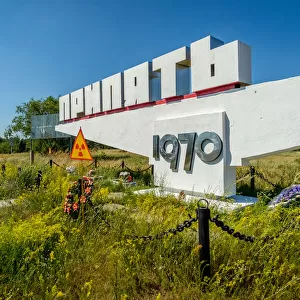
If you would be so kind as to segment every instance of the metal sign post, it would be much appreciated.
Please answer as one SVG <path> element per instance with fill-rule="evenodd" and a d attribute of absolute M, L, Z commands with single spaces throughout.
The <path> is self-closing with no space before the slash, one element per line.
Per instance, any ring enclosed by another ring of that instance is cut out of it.
<path fill-rule="evenodd" d="M 10 151 L 11 154 L 13 152 L 14 140 L 11 136 L 9 139 Z"/>

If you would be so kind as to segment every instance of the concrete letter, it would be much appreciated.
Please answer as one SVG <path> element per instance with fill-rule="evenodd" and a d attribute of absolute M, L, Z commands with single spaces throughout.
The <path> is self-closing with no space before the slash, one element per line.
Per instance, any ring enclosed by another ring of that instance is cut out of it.
<path fill-rule="evenodd" d="M 190 49 L 187 47 L 183 47 L 156 58 L 152 60 L 153 71 L 157 71 L 160 70 L 161 74 L 161 97 L 166 98 L 174 96 L 181 94 L 178 90 L 177 85 L 177 65 L 184 66 L 190 66 Z"/>
<path fill-rule="evenodd" d="M 102 93 L 103 111 L 107 111 L 109 110 L 118 108 L 123 107 L 123 75 L 122 73 L 118 73 L 114 75 L 113 75 L 102 80 Z"/>
<path fill-rule="evenodd" d="M 84 89 L 85 88 L 82 88 L 71 93 L 71 118 L 76 118 L 84 116 L 85 108 Z"/>
<path fill-rule="evenodd" d="M 209 36 L 191 44 L 191 68 L 192 92 L 227 84 L 234 83 L 251 84 L 251 48 L 239 41 L 235 41 L 225 45 L 222 41 L 210 36 Z"/>
<path fill-rule="evenodd" d="M 139 65 L 124 71 L 124 101 L 125 106 L 127 106 L 150 101 L 150 83 L 151 63 L 146 62 Z"/>
<path fill-rule="evenodd" d="M 71 103 L 70 98 L 71 100 L 70 94 L 69 94 L 59 97 L 59 121 L 62 121 L 67 120 L 71 118 Z"/>
<path fill-rule="evenodd" d="M 102 111 L 101 86 L 101 80 L 96 82 L 89 85 L 84 88 L 85 92 L 85 114 L 87 115 L 97 113 Z"/>

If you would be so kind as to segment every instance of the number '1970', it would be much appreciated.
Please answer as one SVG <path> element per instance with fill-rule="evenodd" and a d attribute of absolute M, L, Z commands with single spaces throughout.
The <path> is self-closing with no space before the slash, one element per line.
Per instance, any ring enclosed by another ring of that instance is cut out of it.
<path fill-rule="evenodd" d="M 178 169 L 178 162 L 180 150 L 180 143 L 187 143 L 187 148 L 185 157 L 184 168 L 185 171 L 191 171 L 194 153 L 195 152 L 200 159 L 204 162 L 211 162 L 217 159 L 220 155 L 222 151 L 222 140 L 216 133 L 212 132 L 204 132 L 198 135 L 194 132 L 192 133 L 184 133 L 178 134 L 178 138 L 172 134 L 168 134 L 164 135 L 161 139 L 158 135 L 153 135 L 153 156 L 155 159 L 159 159 L 160 154 L 166 161 L 170 162 L 170 168 L 174 171 Z M 207 142 L 213 144 L 214 148 L 210 153 L 206 153 L 204 150 L 205 145 Z M 173 149 L 169 152 L 167 152 L 167 147 L 171 144 Z"/>

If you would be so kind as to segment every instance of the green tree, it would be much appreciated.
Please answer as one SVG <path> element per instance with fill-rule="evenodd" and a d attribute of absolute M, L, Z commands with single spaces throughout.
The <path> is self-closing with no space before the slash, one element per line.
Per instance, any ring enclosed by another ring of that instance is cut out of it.
<path fill-rule="evenodd" d="M 4 139 L 0 137 L 0 153 L 10 153 L 10 146 L 8 140 Z"/>
<path fill-rule="evenodd" d="M 41 99 L 37 100 L 31 98 L 28 102 L 24 103 L 16 108 L 16 115 L 13 119 L 11 125 L 7 127 L 7 134 L 16 134 L 16 135 L 20 134 L 26 138 L 30 137 L 31 133 L 31 116 L 34 115 L 53 114 L 59 112 L 59 99 L 50 96 L 45 99 Z"/>
<path fill-rule="evenodd" d="M 13 134 L 12 126 L 10 125 L 6 127 L 4 132 L 4 136 L 7 140 L 14 135 Z"/>

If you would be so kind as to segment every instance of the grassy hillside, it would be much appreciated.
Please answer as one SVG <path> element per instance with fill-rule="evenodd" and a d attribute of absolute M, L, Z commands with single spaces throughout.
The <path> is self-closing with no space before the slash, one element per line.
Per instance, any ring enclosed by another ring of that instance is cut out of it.
<path fill-rule="evenodd" d="M 145 242 L 141 237 L 135 240 L 134 236 L 154 235 L 172 228 L 195 214 L 197 202 L 188 203 L 172 196 L 136 195 L 130 188 L 112 184 L 110 179 L 116 178 L 120 170 L 116 168 L 124 160 L 127 165 L 135 170 L 147 167 L 147 159 L 118 150 L 97 152 L 100 167 L 96 171 L 95 187 L 93 195 L 94 208 L 86 207 L 76 221 L 63 212 L 64 199 L 70 184 L 88 171 L 88 162 L 75 163 L 65 154 L 49 156 L 36 156 L 36 165 L 28 166 L 28 154 L 1 156 L 0 161 L 6 165 L 6 172 L 0 175 L 2 199 L 17 198 L 14 206 L 0 208 L 0 299 L 167 299 L 299 299 L 300 261 L 299 251 L 300 247 L 299 231 L 300 219 L 300 209 L 296 207 L 287 209 L 280 207 L 270 209 L 265 204 L 275 191 L 269 185 L 264 188 L 265 181 L 257 179 L 256 185 L 261 191 L 258 203 L 245 209 L 220 214 L 220 219 L 237 231 L 256 237 L 254 244 L 233 238 L 210 222 L 212 276 L 210 280 L 200 281 L 199 266 L 199 250 L 201 246 L 197 244 L 197 222 L 182 232 Z M 252 162 L 269 180 L 277 184 L 289 184 L 297 180 L 299 165 L 299 151 Z M 60 166 L 77 165 L 75 174 L 67 174 L 64 167 L 55 166 L 51 170 L 47 163 L 51 157 Z M 39 190 L 34 185 L 34 179 L 39 169 L 43 170 L 43 179 Z M 238 177 L 248 173 L 248 167 L 238 168 Z M 211 210 L 211 216 L 215 216 L 218 212 Z M 144 185 L 142 176 L 137 182 Z M 22 167 L 22 173 L 18 173 L 18 167 Z M 266 242 L 264 236 L 272 236 Z M 240 180 L 239 189 L 243 186 Z"/>

